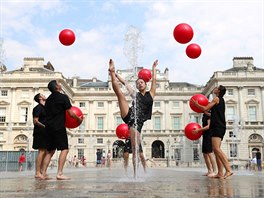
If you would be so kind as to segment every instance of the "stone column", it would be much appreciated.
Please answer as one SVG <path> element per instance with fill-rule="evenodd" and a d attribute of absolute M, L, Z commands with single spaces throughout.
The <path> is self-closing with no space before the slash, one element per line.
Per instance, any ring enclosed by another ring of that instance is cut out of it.
<path fill-rule="evenodd" d="M 242 120 L 240 119 L 245 120 L 243 115 L 244 109 L 244 104 L 243 106 L 244 102 L 243 93 L 243 88 L 244 87 L 240 86 L 238 88 L 238 108 L 239 118 L 240 122 Z"/>
<path fill-rule="evenodd" d="M 263 101 L 259 104 L 261 105 L 262 112 L 261 110 L 261 115 L 260 115 L 262 119 L 263 122 L 264 120 L 263 121 L 264 115 L 264 104 L 263 106 L 264 98 L 264 86 L 262 86 L 260 87 L 261 93 L 261 100 L 259 101 Z"/>

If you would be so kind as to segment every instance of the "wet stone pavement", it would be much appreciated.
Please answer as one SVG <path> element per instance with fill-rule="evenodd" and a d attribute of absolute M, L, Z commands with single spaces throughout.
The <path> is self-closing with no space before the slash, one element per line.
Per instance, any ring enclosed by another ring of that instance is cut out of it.
<path fill-rule="evenodd" d="M 40 180 L 34 179 L 34 171 L 16 172 L 0 172 L 0 198 L 21 197 L 31 198 L 40 197 L 60 197 L 65 198 L 69 197 L 114 198 L 131 198 L 135 197 L 144 198 L 167 198 L 174 197 L 187 198 L 191 197 L 195 198 L 218 197 L 255 198 L 260 197 L 264 197 L 264 172 L 242 171 L 234 171 L 234 175 L 224 180 L 208 178 L 203 176 L 205 168 L 148 168 L 146 174 L 140 169 L 136 179 L 133 178 L 132 169 L 126 175 L 123 169 L 119 168 L 115 168 L 110 170 L 106 168 L 67 168 L 64 173 L 72 179 L 64 181 L 56 181 L 56 173 L 55 169 L 49 171 L 50 175 L 53 179 L 49 180 Z"/>

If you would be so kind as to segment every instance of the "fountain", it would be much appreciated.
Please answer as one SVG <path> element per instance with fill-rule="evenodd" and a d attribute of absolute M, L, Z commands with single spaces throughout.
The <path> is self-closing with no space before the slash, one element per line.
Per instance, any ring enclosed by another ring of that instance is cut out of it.
<path fill-rule="evenodd" d="M 131 87 L 135 90 L 136 90 L 136 85 L 135 83 L 137 79 L 137 72 L 138 62 L 140 57 L 143 53 L 143 47 L 141 33 L 137 28 L 133 26 L 129 26 L 124 39 L 124 49 L 123 51 L 129 63 L 130 67 L 133 71 L 132 76 L 128 76 L 124 79 L 129 83 L 131 83 Z M 139 149 L 139 145 L 137 145 L 137 136 L 135 136 L 136 147 L 135 164 L 135 178 L 137 178 L 138 168 L 138 157 L 139 159 L 138 153 Z M 137 123 L 136 121 L 137 116 L 136 107 L 135 109 L 135 123 L 137 127 Z M 140 134 L 140 142 L 142 142 L 142 134 Z M 133 98 L 135 105 L 136 106 L 136 100 L 137 99 Z"/>

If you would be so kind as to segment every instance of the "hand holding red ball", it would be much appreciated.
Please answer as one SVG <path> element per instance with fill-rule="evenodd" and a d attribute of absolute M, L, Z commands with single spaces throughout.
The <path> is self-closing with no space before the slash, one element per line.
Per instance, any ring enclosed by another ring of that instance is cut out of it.
<path fill-rule="evenodd" d="M 200 105 L 205 106 L 207 106 L 209 102 L 206 96 L 202 94 L 196 94 L 192 96 L 189 102 L 190 108 L 194 111 L 198 113 L 203 113 L 203 110 L 197 107 L 197 105 L 195 105 L 196 100 Z"/>
<path fill-rule="evenodd" d="M 191 140 L 195 140 L 199 139 L 202 135 L 202 131 L 200 131 L 196 133 L 194 133 L 194 130 L 200 129 L 202 127 L 199 124 L 192 122 L 188 124 L 187 124 L 184 131 L 185 132 L 185 136 L 189 139 Z"/>
<path fill-rule="evenodd" d="M 74 118 L 69 115 L 68 111 L 66 111 L 65 123 L 65 127 L 68 128 L 74 128 L 78 127 L 81 123 L 80 123 Z M 71 109 L 76 115 L 76 116 L 81 118 L 82 120 L 83 118 L 83 114 L 81 110 L 77 107 L 76 106 L 72 106 Z"/>

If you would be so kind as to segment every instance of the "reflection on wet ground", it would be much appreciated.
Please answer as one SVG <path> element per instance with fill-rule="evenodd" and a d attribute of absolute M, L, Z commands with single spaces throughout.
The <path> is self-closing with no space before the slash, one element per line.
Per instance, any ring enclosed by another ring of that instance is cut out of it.
<path fill-rule="evenodd" d="M 203 176 L 205 169 L 181 168 L 148 169 L 148 173 L 139 172 L 138 177 L 134 179 L 131 172 L 126 176 L 123 169 L 114 169 L 110 170 L 102 168 L 84 168 L 82 169 L 65 169 L 66 174 L 71 177 L 71 180 L 63 181 L 56 181 L 54 169 L 50 175 L 53 179 L 44 181 L 42 180 L 37 180 L 33 178 L 34 172 L 0 173 L 0 197 L 59 197 L 110 197 L 118 197 L 122 198 L 127 197 L 143 197 L 158 198 L 179 197 L 183 198 L 192 197 L 196 198 L 207 197 L 235 197 L 237 198 L 264 197 L 264 174 L 260 172 L 236 171 L 233 176 L 224 180 L 214 179 Z"/>

